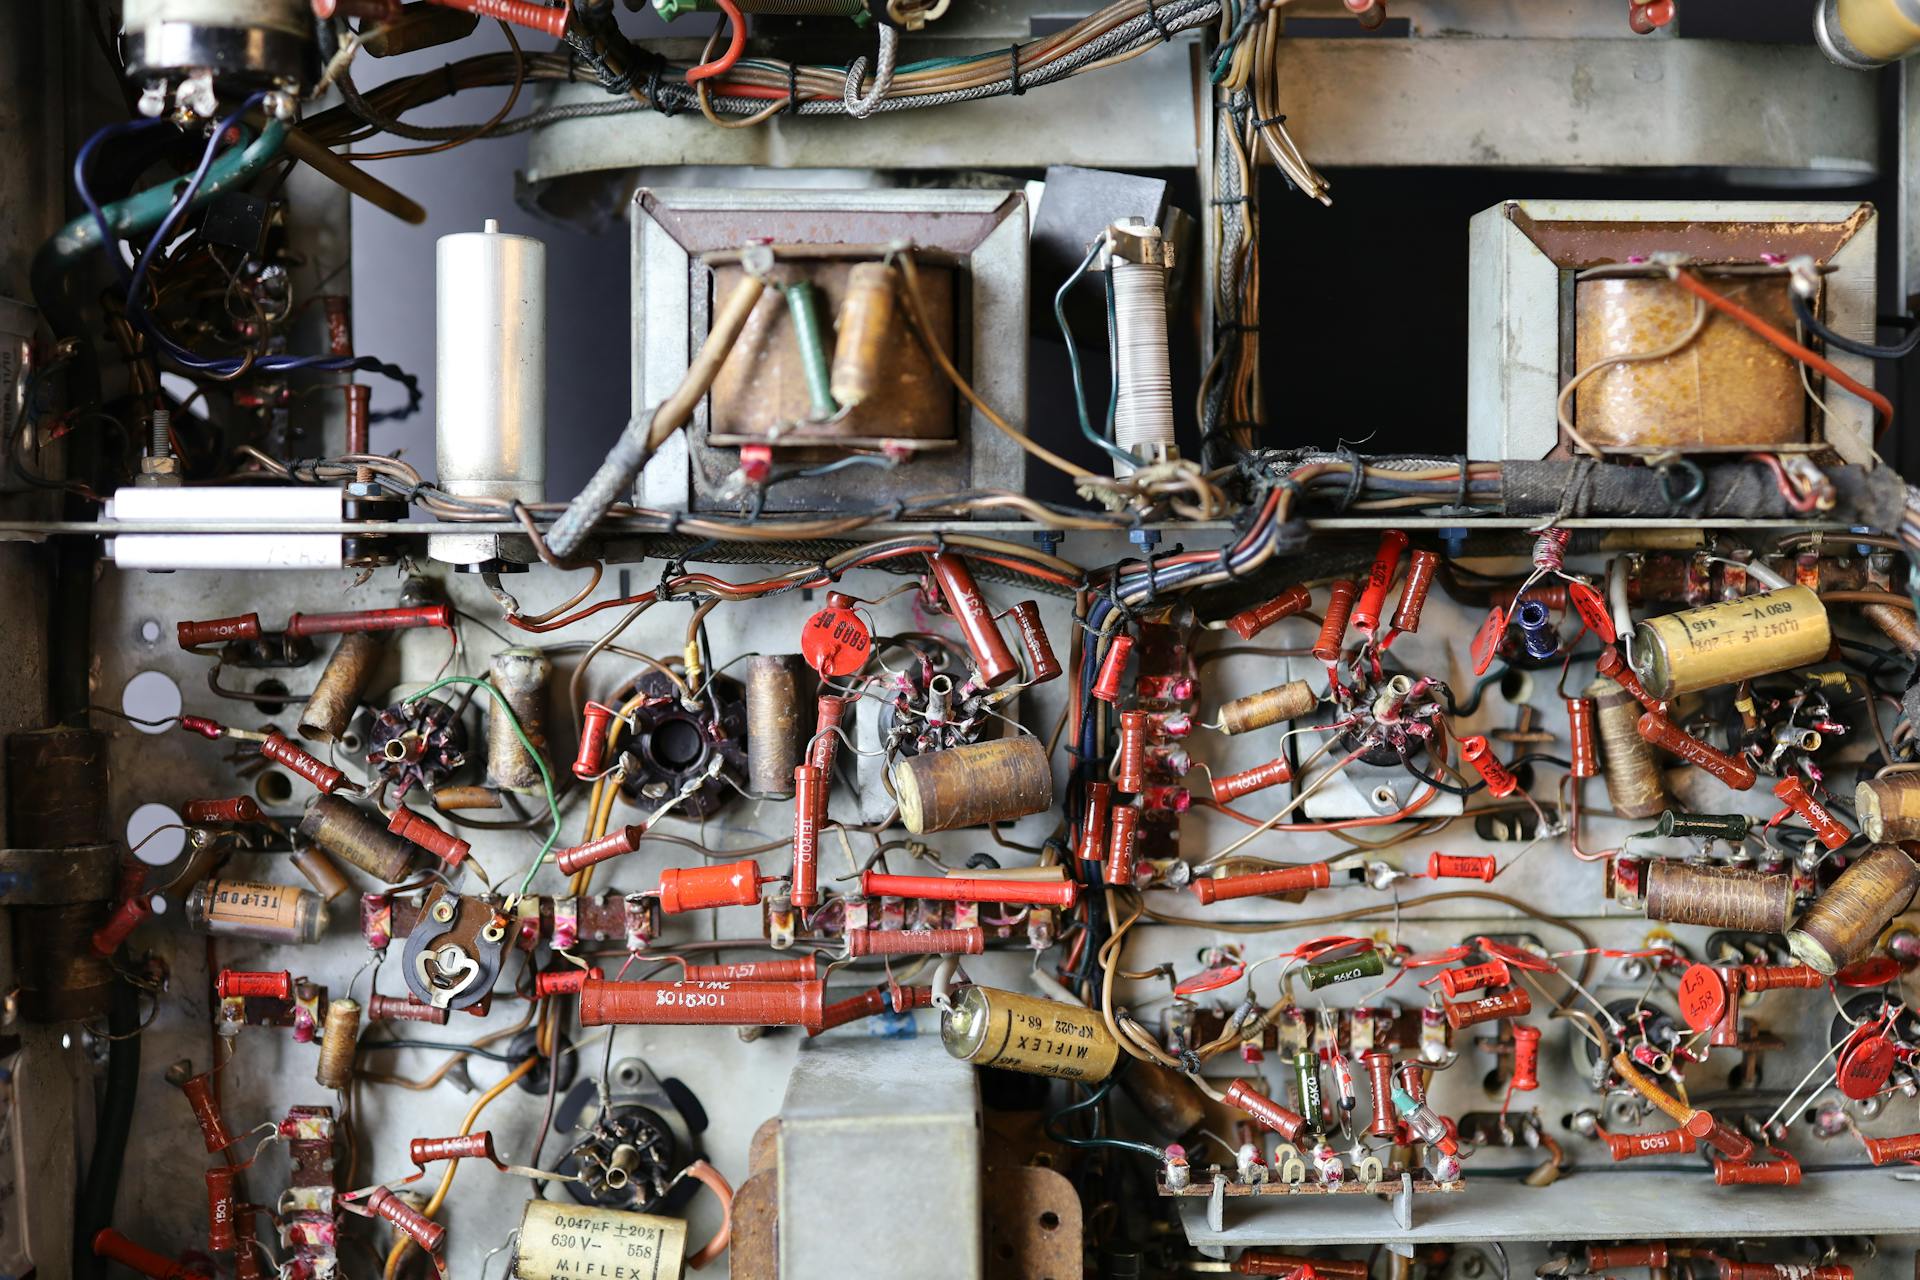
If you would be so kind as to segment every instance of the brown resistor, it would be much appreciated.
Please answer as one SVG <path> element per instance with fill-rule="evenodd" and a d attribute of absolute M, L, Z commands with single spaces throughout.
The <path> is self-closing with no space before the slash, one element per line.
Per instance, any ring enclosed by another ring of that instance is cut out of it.
<path fill-rule="evenodd" d="M 268 733 L 258 749 L 261 754 L 307 781 L 323 794 L 331 794 L 347 780 L 344 772 L 325 763 L 304 750 L 276 731 Z"/>
<path fill-rule="evenodd" d="M 1895 845 L 1879 845 L 1848 867 L 1786 934 L 1793 957 L 1828 977 L 1866 954 L 1889 922 L 1911 902 L 1920 886 L 1920 867 L 1904 849 Z"/>
<path fill-rule="evenodd" d="M 385 651 L 387 635 L 378 632 L 356 631 L 343 634 L 322 672 L 301 714 L 298 726 L 298 735 L 311 741 L 332 743 L 344 732 L 359 706 L 360 699 Z"/>
<path fill-rule="evenodd" d="M 822 692 L 816 700 L 816 724 L 806 762 L 821 770 L 824 779 L 830 785 L 833 775 L 833 767 L 839 743 L 838 728 L 844 717 L 846 707 L 852 699 Z"/>
<path fill-rule="evenodd" d="M 357 1001 L 343 997 L 329 1002 L 322 1029 L 316 1080 L 324 1088 L 340 1090 L 348 1088 L 353 1080 L 355 1059 L 362 1009 Z"/>
<path fill-rule="evenodd" d="M 1646 910 L 1648 919 L 1734 930 L 1778 933 L 1785 930 L 1792 908 L 1792 877 L 1786 874 L 1768 874 L 1743 868 L 1691 864 L 1675 860 L 1658 860 L 1649 865 L 1646 880 Z"/>
<path fill-rule="evenodd" d="M 1053 803 L 1051 762 L 1044 743 L 1032 734 L 1020 733 L 1008 737 L 959 746 L 907 758 L 892 766 L 891 775 L 903 824 L 915 835 L 1007 821 L 1049 809 Z"/>
<path fill-rule="evenodd" d="M 854 928 L 845 931 L 849 958 L 879 955 L 978 955 L 984 953 L 985 937 L 982 927 L 911 930 Z"/>
<path fill-rule="evenodd" d="M 181 809 L 182 821 L 191 826 L 230 823 L 249 823 L 261 821 L 262 814 L 257 802 L 251 797 L 245 795 L 226 799 L 188 801 Z"/>
<path fill-rule="evenodd" d="M 1642 705 L 1616 681 L 1602 676 L 1587 687 L 1585 697 L 1593 703 L 1603 776 L 1614 813 L 1626 818 L 1654 817 L 1669 806 L 1663 779 L 1648 743 L 1637 732 Z"/>
<path fill-rule="evenodd" d="M 449 1009 L 431 1005 L 411 997 L 392 997 L 375 994 L 370 997 L 367 1009 L 368 1021 L 404 1021 L 443 1025 L 449 1021 Z"/>
<path fill-rule="evenodd" d="M 1409 633 L 1417 632 L 1421 614 L 1432 584 L 1440 559 L 1437 553 L 1425 550 L 1416 550 L 1411 553 L 1408 572 L 1403 583 L 1402 592 L 1391 623 L 1394 630 Z"/>
<path fill-rule="evenodd" d="M 208 1154 L 216 1153 L 232 1145 L 235 1139 L 227 1132 L 222 1115 L 213 1096 L 211 1073 L 204 1073 L 182 1080 L 179 1086 L 192 1110 Z"/>
<path fill-rule="evenodd" d="M 746 678 L 747 745 L 749 790 L 758 795 L 785 797 L 793 795 L 794 771 L 804 760 L 807 734 L 800 712 L 804 694 L 805 662 L 800 656 L 763 654 L 750 658 Z"/>
<path fill-rule="evenodd" d="M 1654 712 L 1646 712 L 1639 717 L 1636 726 L 1637 732 L 1650 743 L 1672 753 L 1707 772 L 1732 789 L 1748 791 L 1756 782 L 1756 772 L 1744 759 L 1729 755 L 1686 733 L 1665 716 Z"/>
<path fill-rule="evenodd" d="M 1319 697 L 1305 680 L 1296 680 L 1236 699 L 1224 705 L 1220 711 L 1220 723 L 1224 732 L 1233 735 L 1263 728 L 1306 715 L 1318 707 Z"/>
<path fill-rule="evenodd" d="M 1016 604 L 1008 611 L 1018 631 L 1022 647 L 1027 657 L 1031 684 L 1045 683 L 1059 676 L 1062 670 L 1047 636 L 1035 601 L 1027 600 Z"/>
<path fill-rule="evenodd" d="M 873 393 L 899 335 L 895 325 L 895 274 L 893 266 L 883 262 L 862 262 L 851 266 L 837 319 L 837 337 L 830 370 L 829 386 L 833 399 L 844 409 L 859 405 Z"/>
<path fill-rule="evenodd" d="M 1669 1265 L 1669 1249 L 1663 1242 L 1609 1246 L 1588 1246 L 1586 1252 L 1586 1269 L 1591 1275 L 1617 1268 L 1663 1268 Z"/>

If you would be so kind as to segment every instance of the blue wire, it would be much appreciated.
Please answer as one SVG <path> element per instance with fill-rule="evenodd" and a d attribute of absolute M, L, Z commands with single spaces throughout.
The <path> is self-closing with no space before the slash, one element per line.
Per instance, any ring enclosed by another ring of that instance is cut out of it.
<path fill-rule="evenodd" d="M 130 270 L 116 248 L 116 241 L 102 206 L 92 193 L 86 175 L 96 148 L 110 138 L 141 132 L 166 122 L 155 119 L 144 119 L 107 125 L 90 136 L 80 148 L 73 163 L 72 175 L 75 186 L 99 230 L 102 245 L 124 285 L 130 280 Z"/>

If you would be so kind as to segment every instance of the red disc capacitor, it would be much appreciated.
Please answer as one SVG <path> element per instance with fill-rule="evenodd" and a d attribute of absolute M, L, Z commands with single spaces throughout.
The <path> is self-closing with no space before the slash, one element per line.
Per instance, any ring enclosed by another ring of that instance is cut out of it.
<path fill-rule="evenodd" d="M 580 998 L 580 1019 L 584 1026 L 685 1024 L 763 1026 L 789 1025 L 816 1026 L 821 1024 L 823 981 L 726 983 L 722 982 L 665 983 L 661 982 L 612 982 L 593 978 L 584 985 Z"/>
<path fill-rule="evenodd" d="M 1617 638 L 1617 631 L 1605 601 L 1598 591 L 1586 583 L 1576 581 L 1568 584 L 1567 589 L 1568 600 L 1575 612 L 1589 630 L 1593 631 L 1604 645 L 1612 645 Z"/>
<path fill-rule="evenodd" d="M 1874 1096 L 1885 1086 L 1898 1059 L 1899 1051 L 1895 1042 L 1881 1033 L 1857 1038 L 1841 1052 L 1836 1070 L 1836 1085 L 1842 1094 L 1853 1100 L 1863 1100 Z"/>
<path fill-rule="evenodd" d="M 662 911 L 672 915 L 688 911 L 731 906 L 754 906 L 761 901 L 759 885 L 762 879 L 757 862 L 742 860 L 731 863 L 708 866 L 662 869 L 658 896 Z"/>
<path fill-rule="evenodd" d="M 1688 1026 L 1696 1032 L 1706 1031 L 1723 1018 L 1729 997 L 1725 982 L 1712 966 L 1693 963 L 1682 976 L 1678 990 L 1678 1001 L 1681 1013 Z"/>
<path fill-rule="evenodd" d="M 1281 1105 L 1249 1086 L 1242 1080 L 1235 1079 L 1225 1092 L 1226 1101 L 1254 1118 L 1259 1124 L 1277 1133 L 1288 1142 L 1295 1141 L 1304 1130 L 1306 1122 L 1303 1116 Z"/>
<path fill-rule="evenodd" d="M 1249 640 L 1278 621 L 1304 611 L 1311 605 L 1311 594 L 1308 588 L 1295 584 L 1273 598 L 1234 615 L 1228 619 L 1226 625 L 1243 639 Z"/>
<path fill-rule="evenodd" d="M 1137 834 L 1141 811 L 1131 804 L 1114 807 L 1111 817 L 1109 837 L 1103 877 L 1105 883 L 1118 886 L 1129 886 L 1133 883 Z"/>
<path fill-rule="evenodd" d="M 1853 988 L 1868 988 L 1882 986 L 1901 977 L 1904 971 L 1900 961 L 1889 955 L 1882 954 L 1867 957 L 1843 968 L 1832 979 L 1838 985 Z"/>
<path fill-rule="evenodd" d="M 1323 618 L 1322 628 L 1311 652 L 1316 659 L 1326 663 L 1337 663 L 1341 652 L 1357 590 L 1356 583 L 1341 578 L 1329 586 L 1329 599 Z"/>
<path fill-rule="evenodd" d="M 855 674 L 865 665 L 871 646 L 871 634 L 864 620 L 854 610 L 830 607 L 814 613 L 803 626 L 800 646 L 802 654 L 811 667 L 822 675 L 843 677 Z"/>
<path fill-rule="evenodd" d="M 1469 651 L 1475 676 L 1481 676 L 1487 672 L 1503 641 L 1507 624 L 1505 608 L 1495 603 L 1471 640 Z"/>
<path fill-rule="evenodd" d="M 1238 876 L 1196 878 L 1189 887 L 1202 905 L 1217 901 L 1256 896 L 1295 893 L 1328 887 L 1331 882 L 1330 864 L 1320 862 Z"/>

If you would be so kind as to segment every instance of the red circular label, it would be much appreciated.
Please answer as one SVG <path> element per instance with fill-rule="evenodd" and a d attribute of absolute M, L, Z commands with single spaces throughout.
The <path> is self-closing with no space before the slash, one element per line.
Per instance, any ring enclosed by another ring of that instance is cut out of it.
<path fill-rule="evenodd" d="M 1893 1041 L 1884 1035 L 1872 1035 L 1842 1051 L 1837 1071 L 1837 1086 L 1844 1095 L 1853 1100 L 1862 1100 L 1874 1096 L 1886 1083 L 1897 1060 L 1897 1050 Z"/>
<path fill-rule="evenodd" d="M 1475 676 L 1484 675 L 1489 668 L 1503 638 L 1507 623 L 1506 611 L 1496 603 L 1471 641 L 1470 652 Z"/>
<path fill-rule="evenodd" d="M 1856 988 L 1866 988 L 1882 986 L 1899 978 L 1903 971 L 1901 964 L 1891 956 L 1880 955 L 1867 958 L 1845 967 L 1835 975 L 1834 980 L 1838 985 Z"/>
<path fill-rule="evenodd" d="M 1598 591 L 1584 583 L 1570 582 L 1567 589 L 1570 603 L 1585 625 L 1596 634 L 1604 644 L 1613 644 L 1617 638 L 1617 632 L 1604 600 Z"/>
<path fill-rule="evenodd" d="M 1678 988 L 1679 1007 L 1688 1026 L 1696 1032 L 1704 1031 L 1718 1023 L 1725 1014 L 1728 998 L 1725 984 L 1720 975 L 1709 965 L 1694 964 L 1684 973 Z"/>
<path fill-rule="evenodd" d="M 871 647 L 871 635 L 864 621 L 851 609 L 827 608 L 813 614 L 803 626 L 801 641 L 802 654 L 814 669 L 825 676 L 851 676 L 864 666 Z"/>

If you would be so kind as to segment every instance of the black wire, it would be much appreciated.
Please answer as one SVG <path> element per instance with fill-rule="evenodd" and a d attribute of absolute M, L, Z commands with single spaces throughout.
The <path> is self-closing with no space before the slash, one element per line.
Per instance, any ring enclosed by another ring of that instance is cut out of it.
<path fill-rule="evenodd" d="M 1853 354 L 1877 360 L 1902 360 L 1920 347 L 1920 325 L 1911 328 L 1906 338 L 1893 346 L 1882 346 L 1845 337 L 1832 329 L 1815 316 L 1807 299 L 1794 291 L 1792 301 L 1797 320 L 1829 346 Z"/>

